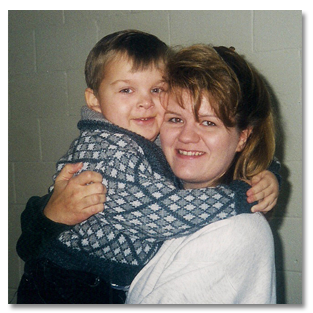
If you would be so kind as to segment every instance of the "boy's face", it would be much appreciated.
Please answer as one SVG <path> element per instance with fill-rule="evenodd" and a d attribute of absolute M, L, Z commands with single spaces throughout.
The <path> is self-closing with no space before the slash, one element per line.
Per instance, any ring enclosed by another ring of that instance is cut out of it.
<path fill-rule="evenodd" d="M 132 72 L 132 62 L 126 58 L 119 58 L 110 62 L 105 69 L 105 76 L 100 85 L 98 93 L 96 97 L 91 89 L 86 89 L 85 95 L 88 106 L 92 109 L 103 114 L 104 117 L 111 122 L 121 127 L 134 132 L 144 137 L 149 140 L 154 140 L 159 133 L 160 127 L 163 121 L 164 113 L 164 109 L 161 104 L 160 99 L 161 94 L 165 89 L 165 83 L 162 76 L 163 72 L 153 67 L 144 70 Z"/>

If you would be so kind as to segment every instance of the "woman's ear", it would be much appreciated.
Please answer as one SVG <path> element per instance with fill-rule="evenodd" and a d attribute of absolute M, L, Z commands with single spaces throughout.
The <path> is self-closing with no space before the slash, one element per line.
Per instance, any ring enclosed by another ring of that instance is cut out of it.
<path fill-rule="evenodd" d="M 91 88 L 87 88 L 85 91 L 85 100 L 87 104 L 87 105 L 90 109 L 100 113 L 102 113 L 100 104 L 98 99 L 94 93 L 94 92 Z"/>
<path fill-rule="evenodd" d="M 236 152 L 239 152 L 243 150 L 249 137 L 252 132 L 252 127 L 248 127 L 248 128 L 242 131 L 241 131 L 238 144 L 237 147 Z"/>

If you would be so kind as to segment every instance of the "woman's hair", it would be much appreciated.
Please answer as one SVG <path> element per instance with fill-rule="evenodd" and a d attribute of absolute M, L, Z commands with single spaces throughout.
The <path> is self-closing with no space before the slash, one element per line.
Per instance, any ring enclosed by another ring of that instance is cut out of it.
<path fill-rule="evenodd" d="M 179 103 L 183 108 L 182 93 L 188 90 L 194 102 L 194 112 L 196 120 L 203 96 L 208 97 L 212 108 L 227 128 L 236 127 L 239 132 L 251 127 L 252 131 L 243 150 L 237 153 L 230 168 L 223 178 L 224 183 L 234 179 L 249 179 L 263 170 L 267 169 L 274 157 L 275 145 L 275 135 L 270 96 L 264 82 L 259 75 L 241 56 L 236 53 L 234 48 L 214 47 L 202 44 L 184 48 L 173 54 L 168 62 L 168 75 L 169 91 L 177 97 Z"/>
<path fill-rule="evenodd" d="M 88 88 L 91 88 L 96 94 L 105 75 L 105 66 L 111 61 L 119 57 L 125 57 L 132 61 L 134 71 L 145 69 L 151 66 L 159 68 L 166 63 L 167 58 L 167 54 L 169 50 L 167 45 L 155 36 L 147 33 L 136 30 L 125 30 L 113 33 L 102 38 L 93 48 L 88 55 L 85 65 L 85 78 Z"/>

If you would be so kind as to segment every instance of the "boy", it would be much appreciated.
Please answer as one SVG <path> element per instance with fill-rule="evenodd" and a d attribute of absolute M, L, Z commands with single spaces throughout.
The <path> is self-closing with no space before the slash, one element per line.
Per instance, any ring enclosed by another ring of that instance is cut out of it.
<path fill-rule="evenodd" d="M 183 190 L 181 185 L 172 172 L 160 148 L 153 142 L 158 135 L 164 112 L 160 99 L 161 95 L 166 89 L 164 74 L 168 49 L 166 45 L 154 36 L 137 31 L 121 31 L 105 37 L 99 41 L 89 54 L 86 62 L 85 73 L 87 85 L 85 96 L 88 108 L 84 107 L 82 111 L 82 120 L 77 124 L 82 134 L 72 144 L 67 154 L 60 159 L 57 165 L 57 175 L 65 164 L 83 162 L 83 170 L 100 172 L 107 190 L 105 210 L 72 227 L 59 227 L 57 231 L 45 235 L 47 239 L 33 245 L 34 251 L 25 251 L 23 244 L 28 236 L 29 225 L 23 224 L 29 211 L 26 207 L 22 221 L 23 232 L 17 247 L 20 256 L 27 261 L 25 271 L 28 281 L 32 280 L 34 290 L 39 289 L 38 295 L 43 303 L 123 303 L 125 297 L 124 293 L 135 276 L 156 253 L 164 240 L 189 234 L 212 222 L 245 212 L 250 212 L 251 205 L 246 202 L 245 192 L 249 187 L 245 183 L 237 181 L 228 186 L 220 186 L 215 188 L 194 190 Z M 44 207 L 48 199 L 32 200 L 27 207 L 32 209 Z M 28 289 L 25 276 L 19 291 L 19 299 Z M 236 211 L 238 202 L 242 211 Z"/>

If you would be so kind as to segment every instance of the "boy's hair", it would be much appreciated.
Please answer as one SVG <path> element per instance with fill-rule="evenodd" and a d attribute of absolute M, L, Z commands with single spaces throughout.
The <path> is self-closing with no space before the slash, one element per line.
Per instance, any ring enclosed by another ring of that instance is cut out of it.
<path fill-rule="evenodd" d="M 85 78 L 88 88 L 90 88 L 96 93 L 98 92 L 101 82 L 105 75 L 105 66 L 116 57 L 126 57 L 133 62 L 133 71 L 143 70 L 149 67 L 153 66 L 159 69 L 166 63 L 168 50 L 169 50 L 167 45 L 155 36 L 138 30 L 125 30 L 113 33 L 102 38 L 93 48 L 88 55 L 85 66 Z"/>
<path fill-rule="evenodd" d="M 243 150 L 236 155 L 232 165 L 229 170 L 223 177 L 223 183 L 235 179 L 249 179 L 263 170 L 267 169 L 274 156 L 275 148 L 275 134 L 270 97 L 265 84 L 259 75 L 241 56 L 236 53 L 234 48 L 216 47 L 200 44 L 182 49 L 173 55 L 168 62 L 168 74 L 169 92 L 174 93 L 180 105 L 183 106 L 182 91 L 187 90 L 190 94 L 194 102 L 194 113 L 197 120 L 202 97 L 207 96 L 214 111 L 226 127 L 236 127 L 239 132 L 250 127 L 252 131 Z"/>

